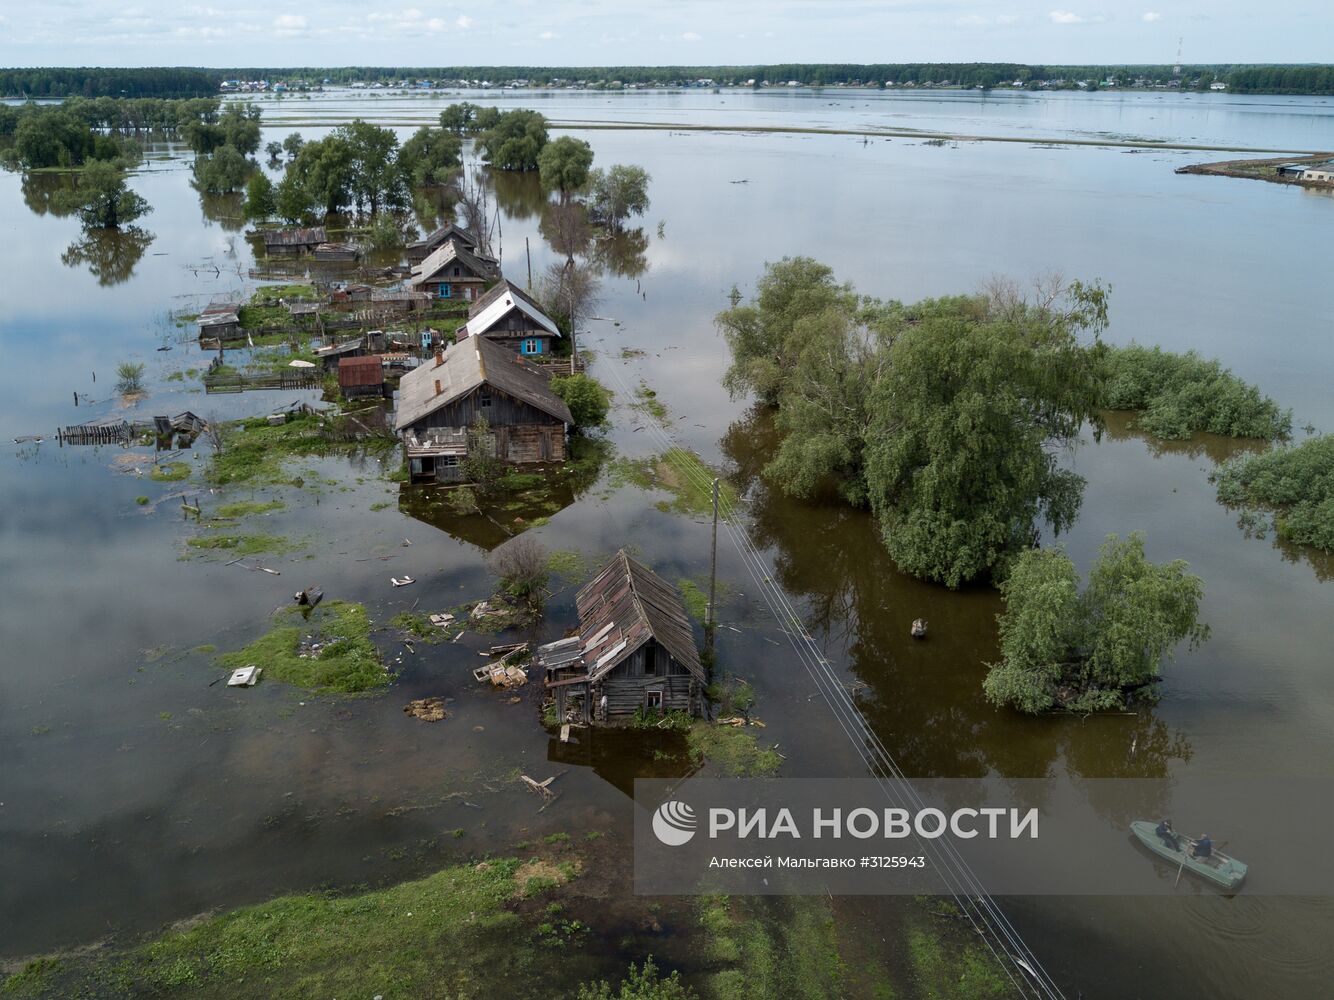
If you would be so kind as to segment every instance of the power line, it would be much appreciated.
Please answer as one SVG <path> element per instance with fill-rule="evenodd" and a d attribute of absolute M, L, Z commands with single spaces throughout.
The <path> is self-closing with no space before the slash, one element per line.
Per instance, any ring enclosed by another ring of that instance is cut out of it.
<path fill-rule="evenodd" d="M 924 806 L 896 761 L 849 696 L 781 588 L 773 580 L 729 501 L 720 497 L 720 513 L 727 533 L 763 598 L 834 717 L 869 771 L 878 778 L 892 777 L 896 785 L 880 784 L 892 803 Z M 1064 995 L 953 845 L 946 840 L 945 845 L 917 840 L 918 847 L 937 861 L 936 869 L 950 894 L 1020 995 L 1063 1000 Z M 673 451 L 678 447 L 652 417 L 646 421 L 648 433 L 663 446 L 663 458 L 692 487 L 710 494 L 712 485 L 704 470 Z M 609 373 L 628 399 L 632 393 L 614 366 L 608 366 Z M 1005 960 L 997 951 L 989 935 L 1005 942 Z"/>

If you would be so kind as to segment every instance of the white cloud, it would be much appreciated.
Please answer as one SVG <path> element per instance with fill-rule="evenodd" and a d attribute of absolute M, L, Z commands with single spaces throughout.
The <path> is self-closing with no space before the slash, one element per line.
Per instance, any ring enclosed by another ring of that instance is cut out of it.
<path fill-rule="evenodd" d="M 275 27 L 281 30 L 287 30 L 291 31 L 304 29 L 307 25 L 307 20 L 305 16 L 301 15 L 284 14 L 277 17 L 274 22 Z"/>
<path fill-rule="evenodd" d="M 1061 10 L 1057 9 L 1050 12 L 1048 16 L 1053 23 L 1058 24 L 1078 24 L 1085 23 L 1084 18 L 1077 14 L 1066 10 Z"/>
<path fill-rule="evenodd" d="M 427 29 L 432 32 L 442 32 L 447 30 L 448 26 L 444 19 L 438 17 L 427 20 L 426 25 Z"/>
<path fill-rule="evenodd" d="M 1160 12 L 1150 12 L 1143 13 L 1142 18 L 1143 22 L 1152 23 L 1163 20 L 1163 16 Z"/>
<path fill-rule="evenodd" d="M 977 27 L 984 26 L 990 23 L 989 18 L 976 14 L 971 14 L 959 17 L 955 19 L 955 25 L 962 27 Z"/>
<path fill-rule="evenodd" d="M 542 40 L 552 40 L 559 37 L 555 32 L 548 30 L 540 33 L 538 37 Z"/>
<path fill-rule="evenodd" d="M 474 19 L 466 15 L 462 15 L 457 18 L 455 23 L 460 29 L 467 30 L 473 27 L 477 23 Z"/>
<path fill-rule="evenodd" d="M 681 40 L 688 42 L 696 42 L 700 41 L 702 36 L 695 32 L 691 31 L 687 31 L 680 36 Z"/>

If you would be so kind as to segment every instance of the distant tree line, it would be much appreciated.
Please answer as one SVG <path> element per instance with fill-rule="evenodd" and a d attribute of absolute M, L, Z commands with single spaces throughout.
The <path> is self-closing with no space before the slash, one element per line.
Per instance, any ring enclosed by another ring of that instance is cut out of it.
<path fill-rule="evenodd" d="M 36 68 L 0 69 L 0 95 L 7 97 L 55 98 L 72 97 L 147 97 L 170 98 L 204 97 L 216 94 L 221 76 L 215 71 L 196 68 L 151 67 L 147 68 Z"/>
<path fill-rule="evenodd" d="M 1334 94 L 1334 66 L 1260 66 L 1235 69 L 1226 78 L 1230 90 L 1239 93 L 1290 94 L 1303 95 L 1325 95 Z"/>

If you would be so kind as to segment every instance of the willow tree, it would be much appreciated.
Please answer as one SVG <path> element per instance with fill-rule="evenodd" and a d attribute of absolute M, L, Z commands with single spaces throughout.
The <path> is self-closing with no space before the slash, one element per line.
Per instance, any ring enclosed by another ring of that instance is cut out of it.
<path fill-rule="evenodd" d="M 1056 299 L 1031 303 L 1020 298 L 985 295 L 927 301 L 906 309 L 893 336 L 890 363 L 871 393 L 865 464 L 867 495 L 891 557 L 908 574 L 954 587 L 1002 569 L 1014 554 L 1036 543 L 1044 522 L 1059 534 L 1073 522 L 1081 504 L 1084 479 L 1058 462 L 1061 450 L 1073 447 L 1086 423 L 1099 429 L 1102 348 L 1096 337 L 1106 323 L 1106 291 L 1100 287 L 1074 283 Z"/>
<path fill-rule="evenodd" d="M 1019 555 L 1001 589 L 1006 608 L 999 618 L 1002 659 L 989 667 L 983 690 L 993 703 L 1033 713 L 1061 707 L 1077 711 L 1092 711 L 1124 707 L 1129 694 L 1156 681 L 1162 663 L 1183 640 L 1195 646 L 1207 639 L 1209 628 L 1198 620 L 1204 585 L 1181 560 L 1156 565 L 1146 558 L 1142 534 L 1133 533 L 1124 540 L 1109 536 L 1090 572 L 1087 586 L 1081 593 L 1078 573 L 1066 552 L 1054 549 L 1031 549 Z"/>

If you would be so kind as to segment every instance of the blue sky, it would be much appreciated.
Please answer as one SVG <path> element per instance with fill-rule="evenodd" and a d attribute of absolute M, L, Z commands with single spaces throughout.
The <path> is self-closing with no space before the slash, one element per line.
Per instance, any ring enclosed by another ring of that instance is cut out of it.
<path fill-rule="evenodd" d="M 1003 61 L 1062 63 L 1172 63 L 1182 36 L 1186 62 L 1313 62 L 1334 59 L 1334 3 L 1303 0 L 1265 5 L 1245 0 L 1058 0 L 1046 4 L 987 0 L 474 0 L 470 2 L 378 4 L 337 0 L 315 4 L 242 0 L 217 6 L 160 0 L 124 3 L 0 0 L 0 65 L 498 65 L 713 64 L 787 62 Z"/>

